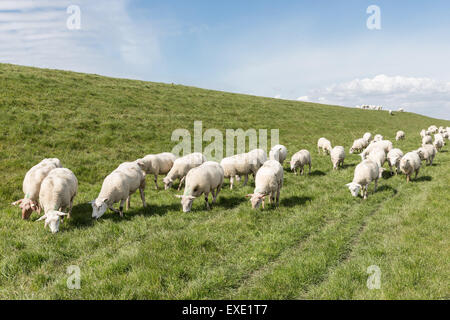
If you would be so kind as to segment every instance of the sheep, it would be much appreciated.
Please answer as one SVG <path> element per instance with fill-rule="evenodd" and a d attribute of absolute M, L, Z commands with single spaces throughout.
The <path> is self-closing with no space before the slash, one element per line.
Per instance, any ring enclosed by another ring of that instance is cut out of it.
<path fill-rule="evenodd" d="M 73 201 L 77 193 L 78 187 L 78 180 L 71 170 L 64 168 L 54 168 L 42 182 L 39 194 L 39 202 L 44 211 L 44 215 L 37 220 L 38 221 L 45 220 L 44 228 L 49 226 L 51 232 L 55 233 L 59 231 L 59 225 L 62 218 L 67 215 L 69 219 L 70 217 L 73 205 Z M 68 208 L 68 213 L 62 212 Z"/>
<path fill-rule="evenodd" d="M 433 146 L 438 150 L 436 151 L 440 151 L 443 146 L 444 146 L 445 142 L 443 140 L 437 139 L 439 140 L 435 140 L 433 143 Z"/>
<path fill-rule="evenodd" d="M 130 206 L 130 196 L 139 189 L 144 209 L 146 207 L 145 196 L 144 192 L 146 183 L 145 178 L 145 173 L 137 162 L 126 162 L 122 164 L 105 178 L 102 185 L 101 190 L 97 198 L 90 202 L 93 209 L 92 214 L 92 218 L 98 219 L 105 213 L 108 208 L 114 212 L 119 213 L 120 217 L 123 217 L 123 207 L 126 200 L 128 210 Z M 113 209 L 113 204 L 120 202 L 119 210 Z"/>
<path fill-rule="evenodd" d="M 392 115 L 390 116 L 394 115 L 393 111 L 391 110 L 389 110 L 389 115 Z"/>
<path fill-rule="evenodd" d="M 248 153 L 244 153 L 224 158 L 220 163 L 221 166 L 224 172 L 224 177 L 230 179 L 230 190 L 232 190 L 234 185 L 234 178 L 242 175 L 245 176 L 244 187 L 248 181 L 248 175 L 252 173 L 256 174 L 257 169 L 256 168 L 257 162 L 257 158 L 251 157 Z M 252 164 L 252 163 L 253 161 L 256 161 Z"/>
<path fill-rule="evenodd" d="M 371 133 L 370 132 L 366 132 L 363 136 L 363 139 L 367 141 L 367 145 L 369 143 L 372 137 Z"/>
<path fill-rule="evenodd" d="M 373 141 L 376 142 L 382 141 L 383 140 L 383 136 L 379 134 L 376 134 L 374 137 Z"/>
<path fill-rule="evenodd" d="M 425 145 L 424 145 L 417 150 L 416 151 L 418 154 L 421 160 L 421 161 L 425 161 L 427 165 L 432 165 L 434 158 L 437 152 L 436 148 L 433 145 L 427 144 Z"/>
<path fill-rule="evenodd" d="M 450 137 L 450 133 L 446 131 L 445 130 L 442 134 L 442 137 L 446 139 L 449 139 Z"/>
<path fill-rule="evenodd" d="M 400 149 L 396 148 L 395 148 L 391 150 L 390 150 L 387 155 L 387 159 L 390 169 L 391 175 L 393 175 L 394 174 L 392 169 L 395 165 L 396 169 L 395 174 L 397 175 L 399 172 L 400 159 L 402 158 L 404 154 L 403 153 Z"/>
<path fill-rule="evenodd" d="M 380 168 L 382 168 L 386 159 L 386 154 L 382 148 L 376 148 L 372 150 L 371 151 L 368 156 L 367 159 L 371 160 L 377 163 Z"/>
<path fill-rule="evenodd" d="M 269 156 L 270 160 L 275 160 L 279 161 L 282 166 L 287 157 L 287 149 L 285 146 L 281 145 L 274 145 L 276 146 L 272 147 L 269 153 Z"/>
<path fill-rule="evenodd" d="M 294 154 L 291 158 L 290 165 L 291 170 L 294 171 L 295 175 L 297 175 L 297 173 L 296 169 L 300 167 L 300 174 L 303 175 L 304 170 L 304 166 L 308 164 L 309 166 L 309 175 L 311 172 L 311 156 L 309 151 L 304 149 L 303 149 Z"/>
<path fill-rule="evenodd" d="M 428 128 L 428 132 L 432 133 L 436 133 L 438 132 L 438 128 L 434 125 L 432 125 Z"/>
<path fill-rule="evenodd" d="M 397 130 L 396 137 L 396 141 L 403 140 L 405 138 L 405 134 L 404 131 L 399 130 L 398 132 Z"/>
<path fill-rule="evenodd" d="M 41 162 L 34 166 L 27 172 L 23 181 L 23 188 L 24 198 L 16 201 L 10 204 L 14 206 L 18 204 L 22 211 L 22 219 L 29 219 L 33 211 L 41 212 L 41 208 L 39 206 L 39 194 L 42 182 L 45 178 L 53 169 L 62 167 L 59 159 L 55 158 L 49 158 L 47 159 L 43 159 Z"/>
<path fill-rule="evenodd" d="M 321 148 L 323 153 L 329 154 L 330 153 L 332 149 L 331 142 L 327 139 L 323 137 L 321 137 L 318 141 L 317 145 L 318 149 L 318 153 L 320 154 L 320 150 Z"/>
<path fill-rule="evenodd" d="M 163 175 L 168 173 L 172 167 L 175 160 L 176 160 L 176 156 L 172 153 L 164 152 L 166 153 L 152 154 L 148 155 L 141 159 L 138 159 L 137 162 L 146 174 L 153 174 L 154 178 L 155 188 L 158 189 L 157 179 L 159 175 Z"/>
<path fill-rule="evenodd" d="M 433 141 L 431 136 L 427 135 L 422 139 L 422 145 L 429 144 L 433 144 Z"/>
<path fill-rule="evenodd" d="M 345 150 L 343 146 L 335 146 L 331 151 L 330 155 L 331 161 L 333 165 L 333 169 L 337 170 L 339 166 L 342 166 L 343 167 L 345 156 Z"/>
<path fill-rule="evenodd" d="M 204 194 L 206 206 L 209 211 L 210 207 L 208 200 L 209 193 L 212 193 L 213 198 L 212 200 L 212 204 L 216 204 L 216 199 L 221 189 L 224 178 L 224 171 L 220 164 L 212 161 L 208 161 L 201 164 L 201 165 L 190 170 L 186 176 L 186 181 L 185 190 L 183 195 L 176 195 L 176 197 L 180 198 L 183 212 L 188 212 L 192 209 L 193 200 L 200 195 Z"/>
<path fill-rule="evenodd" d="M 350 154 L 352 154 L 355 152 L 361 152 L 367 147 L 368 143 L 368 141 L 367 140 L 363 138 L 359 138 L 359 139 L 354 140 L 353 144 L 349 151 Z"/>
<path fill-rule="evenodd" d="M 258 171 L 255 178 L 255 188 L 253 193 L 245 196 L 250 199 L 253 209 L 257 209 L 262 202 L 262 207 L 264 210 L 264 205 L 265 197 L 269 195 L 269 203 L 273 203 L 276 199 L 276 205 L 279 205 L 280 191 L 283 185 L 283 181 L 284 177 L 283 169 L 281 165 L 278 161 L 274 160 L 267 160 L 264 164 Z"/>
<path fill-rule="evenodd" d="M 407 177 L 407 183 L 409 182 L 411 178 L 410 177 L 413 172 L 415 172 L 415 178 L 417 178 L 421 165 L 421 161 L 419 156 L 418 153 L 413 151 L 414 152 L 409 152 L 404 155 L 400 161 L 400 169 Z"/>
<path fill-rule="evenodd" d="M 249 161 L 252 167 L 253 176 L 257 174 L 256 173 L 263 164 L 267 161 L 267 157 L 266 152 L 262 149 L 254 149 L 247 153 Z"/>
<path fill-rule="evenodd" d="M 366 159 L 367 155 L 373 150 L 377 148 L 379 148 L 383 149 L 386 154 L 393 148 L 392 142 L 388 140 L 382 140 L 384 141 L 373 142 L 365 149 L 363 151 L 360 155 L 362 159 L 362 160 Z"/>
<path fill-rule="evenodd" d="M 349 189 L 353 197 L 357 197 L 361 189 L 361 195 L 364 199 L 368 199 L 368 185 L 374 180 L 375 186 L 374 192 L 376 192 L 377 188 L 378 179 L 381 178 L 384 169 L 379 167 L 377 163 L 368 159 L 364 160 L 356 166 L 354 173 L 354 177 L 352 182 L 345 185 L 349 188 Z"/>
<path fill-rule="evenodd" d="M 399 112 L 404 112 L 404 109 L 403 108 L 399 108 L 398 111 Z"/>
<path fill-rule="evenodd" d="M 420 133 L 421 138 L 423 138 L 427 135 L 427 131 L 424 129 L 422 129 Z"/>
<path fill-rule="evenodd" d="M 165 186 L 165 190 L 168 190 L 176 179 L 180 179 L 178 190 L 180 190 L 185 180 L 186 176 L 190 169 L 197 167 L 206 162 L 206 157 L 202 153 L 196 152 L 182 157 L 175 160 L 173 166 L 170 170 L 167 175 L 163 180 Z"/>

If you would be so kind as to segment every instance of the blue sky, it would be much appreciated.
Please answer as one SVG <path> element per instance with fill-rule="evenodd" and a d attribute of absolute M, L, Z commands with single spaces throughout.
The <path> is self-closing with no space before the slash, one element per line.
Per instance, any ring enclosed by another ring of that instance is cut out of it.
<path fill-rule="evenodd" d="M 364 104 L 380 105 L 393 110 L 403 107 L 407 110 L 435 117 L 450 119 L 450 18 L 450 2 L 446 1 L 342 1 L 205 1 L 81 0 L 77 1 L 55 0 L 0 0 L 0 62 L 70 70 L 120 77 L 189 85 L 206 88 L 287 99 L 296 99 L 349 106 Z M 366 26 L 367 15 L 366 10 L 369 5 L 378 5 L 381 12 L 381 30 L 369 30 Z M 69 5 L 78 5 L 81 11 L 81 29 L 69 31 L 66 26 L 68 15 L 66 10 Z"/>

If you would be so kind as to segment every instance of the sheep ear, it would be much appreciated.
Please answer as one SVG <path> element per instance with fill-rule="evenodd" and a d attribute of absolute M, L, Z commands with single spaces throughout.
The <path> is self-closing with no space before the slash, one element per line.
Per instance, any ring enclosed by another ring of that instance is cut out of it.
<path fill-rule="evenodd" d="M 196 198 L 195 196 L 188 196 L 188 199 L 192 200 Z"/>
<path fill-rule="evenodd" d="M 45 214 L 42 216 L 37 220 L 35 221 L 40 221 L 46 219 L 47 217 L 47 215 Z"/>
<path fill-rule="evenodd" d="M 23 200 L 24 199 L 21 199 L 12 203 L 10 204 L 14 206 L 21 204 Z"/>
<path fill-rule="evenodd" d="M 254 195 L 252 194 L 248 194 L 244 197 L 249 198 L 250 198 Z"/>
<path fill-rule="evenodd" d="M 347 183 L 348 184 L 344 185 L 348 187 L 352 185 L 352 183 Z"/>
<path fill-rule="evenodd" d="M 62 212 L 58 212 L 57 215 L 61 217 L 66 216 L 69 214 Z"/>

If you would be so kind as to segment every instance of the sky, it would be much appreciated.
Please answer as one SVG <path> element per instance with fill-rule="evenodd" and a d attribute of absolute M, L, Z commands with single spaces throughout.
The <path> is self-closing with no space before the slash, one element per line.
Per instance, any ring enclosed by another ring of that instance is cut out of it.
<path fill-rule="evenodd" d="M 138 0 L 0 0 L 0 63 L 7 63 L 91 73 L 116 77 L 188 85 L 204 88 L 270 97 L 340 105 L 352 107 L 363 104 L 378 105 L 394 110 L 399 108 L 437 118 L 450 119 L 450 2 L 446 0 L 436 0 L 432 2 L 410 0 L 382 1 L 349 0 L 343 1 L 286 1 L 249 0 L 245 1 L 177 0 L 164 1 Z M 374 12 L 366 10 L 373 4 L 379 8 L 379 19 L 374 20 Z M 379 22 L 379 29 L 368 28 L 368 21 Z"/>

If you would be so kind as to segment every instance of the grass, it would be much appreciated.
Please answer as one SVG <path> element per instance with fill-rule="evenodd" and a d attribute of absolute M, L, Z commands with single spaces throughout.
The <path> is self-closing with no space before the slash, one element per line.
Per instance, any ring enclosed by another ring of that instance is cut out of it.
<path fill-rule="evenodd" d="M 357 155 L 347 155 L 344 169 L 334 172 L 329 157 L 316 154 L 316 141 L 324 135 L 335 145 L 344 145 L 347 151 L 353 140 L 367 131 L 378 133 L 393 141 L 397 130 L 405 130 L 406 140 L 393 143 L 404 151 L 416 149 L 422 143 L 418 132 L 432 124 L 449 126 L 450 122 L 405 112 L 390 116 L 384 111 L 371 111 L 226 93 L 176 85 L 108 78 L 100 76 L 0 64 L 0 299 L 328 299 L 441 299 L 450 297 L 449 210 L 450 153 L 447 145 L 436 157 L 434 166 L 423 167 L 417 179 L 407 185 L 404 175 L 383 178 L 375 195 L 371 186 L 368 201 L 352 197 L 344 185 L 352 180 L 354 167 L 360 161 Z M 253 178 L 245 188 L 240 184 L 230 192 L 227 181 L 212 211 L 205 210 L 203 199 L 195 200 L 192 212 L 182 213 L 176 190 L 154 190 L 152 179 L 148 178 L 146 196 L 149 207 L 143 210 L 138 194 L 132 196 L 132 207 L 122 218 L 110 211 L 98 221 L 92 221 L 89 201 L 97 197 L 103 178 L 122 162 L 136 159 L 150 153 L 170 151 L 175 143 L 170 140 L 173 129 L 186 128 L 193 134 L 194 120 L 203 120 L 203 129 L 216 128 L 225 133 L 225 129 L 280 129 L 280 142 L 288 147 L 289 156 L 304 147 L 312 152 L 313 173 L 308 176 L 293 176 L 285 162 L 285 180 L 279 208 L 253 211 L 244 196 L 253 191 Z M 45 157 L 57 157 L 78 176 L 79 186 L 72 219 L 65 221 L 58 234 L 53 235 L 38 222 L 36 213 L 27 221 L 21 221 L 19 209 L 10 206 L 11 202 L 22 197 L 22 180 L 27 170 Z M 81 272 L 81 290 L 69 290 L 66 285 L 69 265 L 78 265 Z M 369 265 L 377 265 L 381 270 L 381 289 L 369 290 L 366 285 Z"/>

